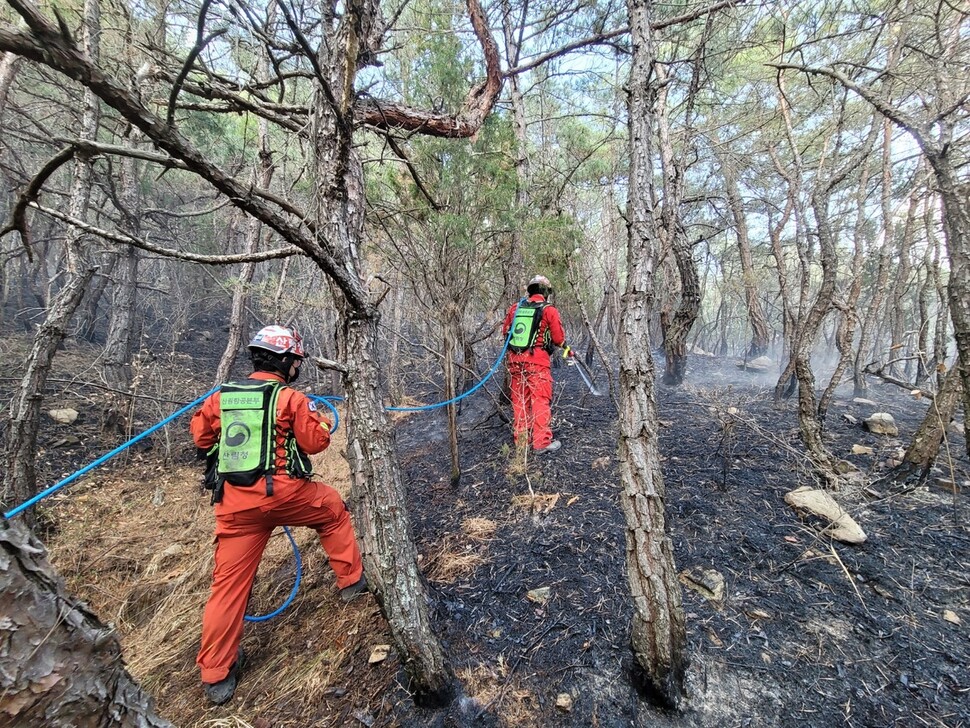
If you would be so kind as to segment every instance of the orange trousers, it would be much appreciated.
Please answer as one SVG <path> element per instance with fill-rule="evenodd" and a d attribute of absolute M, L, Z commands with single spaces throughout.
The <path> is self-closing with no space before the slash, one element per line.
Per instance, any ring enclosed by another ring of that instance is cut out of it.
<path fill-rule="evenodd" d="M 508 362 L 510 376 L 510 395 L 513 412 L 513 428 L 516 444 L 531 444 L 534 449 L 541 449 L 546 447 L 552 442 L 553 434 L 550 427 L 551 419 L 551 402 L 553 391 L 553 380 L 550 367 L 530 362 Z"/>
<path fill-rule="evenodd" d="M 203 614 L 201 647 L 196 662 L 201 669 L 201 680 L 205 683 L 215 683 L 225 678 L 236 660 L 238 647 L 242 637 L 244 618 L 252 586 L 262 554 L 275 526 L 306 526 L 316 530 L 335 574 L 338 589 L 357 583 L 362 574 L 362 561 L 348 510 L 336 490 L 322 483 L 310 481 L 294 492 L 294 497 L 268 510 L 257 508 L 217 516 L 215 538 L 215 563 L 211 593 Z"/>

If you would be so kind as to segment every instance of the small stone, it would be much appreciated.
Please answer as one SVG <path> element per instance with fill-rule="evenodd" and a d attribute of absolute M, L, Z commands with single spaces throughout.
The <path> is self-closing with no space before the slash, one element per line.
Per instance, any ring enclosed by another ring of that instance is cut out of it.
<path fill-rule="evenodd" d="M 858 404 L 872 406 L 878 406 L 878 403 L 866 398 L 857 397 L 852 399 L 853 403 Z"/>
<path fill-rule="evenodd" d="M 566 693 L 561 693 L 557 695 L 556 702 L 556 707 L 562 711 L 568 713 L 572 711 L 573 704 L 573 700 L 570 694 Z"/>
<path fill-rule="evenodd" d="M 685 569 L 678 574 L 678 578 L 684 586 L 699 593 L 710 601 L 721 602 L 724 596 L 725 584 L 723 576 L 714 569 Z"/>
<path fill-rule="evenodd" d="M 59 424 L 73 424 L 77 419 L 79 415 L 78 411 L 72 408 L 60 408 L 48 411 L 48 415 L 56 422 Z"/>
<path fill-rule="evenodd" d="M 374 646 L 368 660 L 368 664 L 376 664 L 384 661 L 389 656 L 390 646 L 382 644 Z"/>
<path fill-rule="evenodd" d="M 545 604 L 549 599 L 551 595 L 551 587 L 543 587 L 534 589 L 527 592 L 527 598 L 531 601 L 538 604 Z"/>
<path fill-rule="evenodd" d="M 855 417 L 847 413 L 842 415 L 845 420 L 850 423 L 854 425 L 858 423 L 858 419 Z"/>
<path fill-rule="evenodd" d="M 948 609 L 943 611 L 943 618 L 944 620 L 957 625 L 961 624 L 961 618 L 953 611 Z"/>
<path fill-rule="evenodd" d="M 864 446 L 859 444 L 854 444 L 852 447 L 852 454 L 859 455 L 873 455 L 873 447 Z"/>

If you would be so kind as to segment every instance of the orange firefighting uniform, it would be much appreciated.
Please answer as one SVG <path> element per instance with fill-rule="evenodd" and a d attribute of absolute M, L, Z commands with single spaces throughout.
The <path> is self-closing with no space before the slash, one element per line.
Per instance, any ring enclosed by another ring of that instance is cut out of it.
<path fill-rule="evenodd" d="M 513 412 L 513 428 L 516 444 L 528 444 L 531 435 L 531 444 L 534 449 L 546 448 L 554 440 L 551 428 L 551 402 L 553 391 L 550 356 L 543 345 L 548 341 L 557 346 L 565 346 L 565 336 L 559 312 L 553 305 L 547 305 L 543 310 L 534 347 L 530 351 L 519 353 L 510 351 L 507 356 L 507 364 L 510 375 L 510 393 Z M 509 309 L 503 327 L 503 333 L 507 335 L 514 316 L 517 304 L 513 304 Z M 528 302 L 545 302 L 544 296 L 537 294 L 528 297 Z"/>
<path fill-rule="evenodd" d="M 196 660 L 204 683 L 214 683 L 225 679 L 236 659 L 243 628 L 243 620 L 252 585 L 264 549 L 275 526 L 307 526 L 315 530 L 335 572 L 338 589 L 355 584 L 362 577 L 362 561 L 348 510 L 336 490 L 320 482 L 293 478 L 286 474 L 285 433 L 292 431 L 299 449 L 307 454 L 320 453 L 330 444 L 329 424 L 316 410 L 316 405 L 300 391 L 284 386 L 279 393 L 276 416 L 276 472 L 273 476 L 273 494 L 267 497 L 265 479 L 261 477 L 253 486 L 239 487 L 226 483 L 222 500 L 216 504 L 215 563 L 211 593 L 203 614 L 201 647 Z M 190 431 L 197 447 L 208 450 L 220 440 L 220 393 L 216 392 L 207 398 L 191 420 Z M 267 372 L 254 372 L 250 380 L 284 380 L 281 376 Z"/>

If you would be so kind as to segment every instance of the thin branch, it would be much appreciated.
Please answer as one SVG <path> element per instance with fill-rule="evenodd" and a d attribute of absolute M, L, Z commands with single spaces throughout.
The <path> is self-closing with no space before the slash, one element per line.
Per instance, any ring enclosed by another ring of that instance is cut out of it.
<path fill-rule="evenodd" d="M 832 68 L 823 68 L 811 67 L 797 64 L 777 63 L 769 63 L 768 66 L 781 70 L 786 69 L 794 70 L 809 74 L 824 76 L 837 81 L 867 101 L 880 113 L 911 134 L 924 150 L 934 151 L 934 146 L 927 130 L 919 121 L 905 112 L 895 107 L 889 102 L 871 89 L 856 83 L 840 72 Z"/>
<path fill-rule="evenodd" d="M 196 41 L 186 58 L 181 70 L 175 79 L 169 97 L 168 108 L 166 120 L 169 126 L 173 125 L 177 98 L 182 86 L 196 59 L 208 43 L 215 38 L 224 34 L 229 30 L 225 28 L 216 31 L 208 36 L 204 36 L 206 15 L 212 0 L 203 0 L 198 19 Z"/>
<path fill-rule="evenodd" d="M 267 193 L 258 194 L 249 186 L 237 180 L 195 147 L 191 141 L 151 111 L 129 90 L 108 75 L 56 29 L 33 4 L 26 0 L 6 0 L 23 17 L 33 31 L 29 32 L 14 31 L 7 25 L 0 25 L 0 50 L 11 51 L 56 70 L 90 89 L 106 104 L 117 111 L 163 150 L 184 163 L 188 169 L 228 197 L 234 205 L 267 225 L 287 241 L 298 246 L 334 281 L 354 309 L 361 311 L 372 311 L 370 303 L 359 279 L 348 265 L 341 249 L 318 231 L 302 216 L 297 224 L 267 206 L 262 198 L 271 199 Z"/>
<path fill-rule="evenodd" d="M 628 34 L 630 30 L 629 25 L 624 27 L 587 37 L 565 45 L 555 50 L 546 53 L 527 63 L 515 67 L 504 72 L 504 77 L 520 74 L 533 69 L 547 62 L 576 50 L 595 45 L 604 44 L 613 39 Z M 651 24 L 651 30 L 658 30 L 692 21 L 706 15 L 728 7 L 742 4 L 747 0 L 721 0 L 721 1 L 678 16 L 658 21 Z"/>
<path fill-rule="evenodd" d="M 29 230 L 27 225 L 26 210 L 29 205 L 36 200 L 44 183 L 64 164 L 73 158 L 78 152 L 77 146 L 73 145 L 62 150 L 47 162 L 31 181 L 20 195 L 11 213 L 10 221 L 0 232 L 0 239 L 10 232 L 16 231 L 20 233 L 21 239 L 29 261 L 34 262 L 29 242 Z"/>
<path fill-rule="evenodd" d="M 421 192 L 435 211 L 439 211 L 443 209 L 441 204 L 435 200 L 431 193 L 424 185 L 417 170 L 397 141 L 390 133 L 386 133 L 385 137 L 392 151 L 403 161 L 410 173 L 412 178 L 420 192 Z"/>
<path fill-rule="evenodd" d="M 296 245 L 262 252 L 218 255 L 205 255 L 175 250 L 161 247 L 142 239 L 122 233 L 105 230 L 89 224 L 60 211 L 44 207 L 32 201 L 29 206 L 88 233 L 122 245 L 129 245 L 165 257 L 206 264 L 225 265 L 238 263 L 257 262 L 289 257 L 303 253 Z"/>
<path fill-rule="evenodd" d="M 395 128 L 420 133 L 424 135 L 448 138 L 469 138 L 476 134 L 496 103 L 503 84 L 498 48 L 490 32 L 485 14 L 478 0 L 465 0 L 474 31 L 483 52 L 486 69 L 486 79 L 469 91 L 461 110 L 455 114 L 436 113 L 370 98 L 357 100 L 354 111 L 357 121 L 384 130 Z"/>
<path fill-rule="evenodd" d="M 313 50 L 308 41 L 288 9 L 284 1 L 280 0 L 278 4 L 291 31 L 307 56 L 323 94 L 331 108 L 340 127 L 346 137 L 350 136 L 348 121 L 340 108 L 337 100 L 334 95 L 328 79 L 323 73 L 318 60 L 317 53 Z"/>

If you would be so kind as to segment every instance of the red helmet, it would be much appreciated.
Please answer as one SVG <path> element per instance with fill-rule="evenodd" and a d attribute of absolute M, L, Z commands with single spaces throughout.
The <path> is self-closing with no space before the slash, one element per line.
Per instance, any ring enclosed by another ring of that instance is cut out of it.
<path fill-rule="evenodd" d="M 280 355 L 291 353 L 302 358 L 305 354 L 301 338 L 295 329 L 274 325 L 270 325 L 261 329 L 254 337 L 247 347 L 251 349 L 263 349 Z"/>

